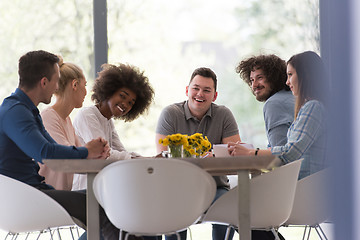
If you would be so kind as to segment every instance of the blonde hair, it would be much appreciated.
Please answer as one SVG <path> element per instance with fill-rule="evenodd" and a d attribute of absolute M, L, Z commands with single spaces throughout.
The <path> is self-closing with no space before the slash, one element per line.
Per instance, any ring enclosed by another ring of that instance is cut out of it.
<path fill-rule="evenodd" d="M 85 78 L 83 74 L 82 69 L 78 66 L 72 63 L 64 63 L 62 56 L 58 56 L 59 58 L 60 78 L 58 84 L 58 88 L 55 93 L 57 95 L 62 96 L 68 83 L 70 83 L 75 79 L 79 80 Z"/>

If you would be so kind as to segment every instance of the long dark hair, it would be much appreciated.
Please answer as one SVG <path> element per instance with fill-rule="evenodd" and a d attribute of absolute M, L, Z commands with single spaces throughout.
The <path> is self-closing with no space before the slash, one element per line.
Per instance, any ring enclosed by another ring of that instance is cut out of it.
<path fill-rule="evenodd" d="M 326 72 L 325 67 L 322 60 L 318 54 L 312 51 L 307 51 L 302 53 L 294 55 L 288 60 L 287 64 L 290 64 L 296 71 L 298 79 L 298 95 L 296 99 L 295 108 L 295 120 L 297 116 L 300 109 L 307 101 L 312 100 L 317 100 L 325 104 L 328 92 L 328 80 Z"/>

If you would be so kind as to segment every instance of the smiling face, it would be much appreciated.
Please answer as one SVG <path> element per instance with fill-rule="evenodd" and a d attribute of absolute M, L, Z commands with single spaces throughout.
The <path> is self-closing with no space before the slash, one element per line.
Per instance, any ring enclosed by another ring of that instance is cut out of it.
<path fill-rule="evenodd" d="M 100 110 L 103 115 L 109 119 L 112 117 L 118 118 L 127 114 L 132 108 L 135 103 L 137 95 L 131 90 L 125 87 L 124 87 L 122 88 L 121 88 L 113 94 L 110 98 L 105 101 L 104 100 L 105 104 L 101 104 L 101 108 Z"/>
<path fill-rule="evenodd" d="M 293 94 L 293 95 L 297 97 L 299 93 L 298 82 L 297 72 L 296 71 L 294 67 L 290 64 L 288 64 L 287 67 L 287 79 L 286 83 L 290 88 Z"/>
<path fill-rule="evenodd" d="M 269 82 L 268 82 L 266 77 L 262 69 L 253 69 L 255 70 L 251 71 L 250 76 L 251 88 L 257 100 L 262 102 L 267 100 L 271 95 L 272 91 L 272 89 Z"/>
<path fill-rule="evenodd" d="M 201 75 L 196 75 L 192 80 L 190 84 L 186 88 L 186 94 L 188 97 L 188 106 L 192 115 L 193 115 L 200 120 L 203 117 L 210 107 L 212 102 L 216 100 L 217 92 L 215 91 L 214 82 L 212 78 L 200 76 Z"/>

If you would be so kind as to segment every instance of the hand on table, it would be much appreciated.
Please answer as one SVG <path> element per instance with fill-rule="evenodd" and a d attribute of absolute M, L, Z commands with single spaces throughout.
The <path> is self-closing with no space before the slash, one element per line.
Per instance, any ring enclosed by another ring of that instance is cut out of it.
<path fill-rule="evenodd" d="M 252 151 L 255 151 L 252 149 L 250 149 L 242 145 L 244 143 L 239 142 L 233 143 L 235 142 L 229 142 L 228 145 L 228 150 L 230 155 L 233 156 L 247 155 L 251 155 Z"/>
<path fill-rule="evenodd" d="M 110 148 L 107 141 L 104 139 L 99 137 L 99 138 L 89 141 L 85 146 L 88 150 L 88 154 L 87 158 L 90 159 L 106 159 L 110 154 Z"/>

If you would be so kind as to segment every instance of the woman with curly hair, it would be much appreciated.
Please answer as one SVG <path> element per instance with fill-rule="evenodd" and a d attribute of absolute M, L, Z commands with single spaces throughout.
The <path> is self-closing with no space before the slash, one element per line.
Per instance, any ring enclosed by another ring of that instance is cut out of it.
<path fill-rule="evenodd" d="M 74 126 L 76 133 L 85 144 L 90 140 L 98 137 L 102 137 L 108 141 L 110 148 L 110 154 L 109 159 L 115 159 L 119 160 L 128 159 L 139 156 L 138 154 L 126 151 L 115 129 L 113 119 L 121 119 L 127 122 L 135 119 L 148 110 L 153 100 L 154 95 L 154 91 L 149 82 L 148 78 L 137 68 L 133 66 L 125 64 L 114 65 L 110 64 L 104 64 L 93 87 L 92 99 L 96 105 L 85 107 L 80 110 L 74 120 Z M 86 176 L 75 174 L 73 184 L 73 190 L 86 189 Z"/>

